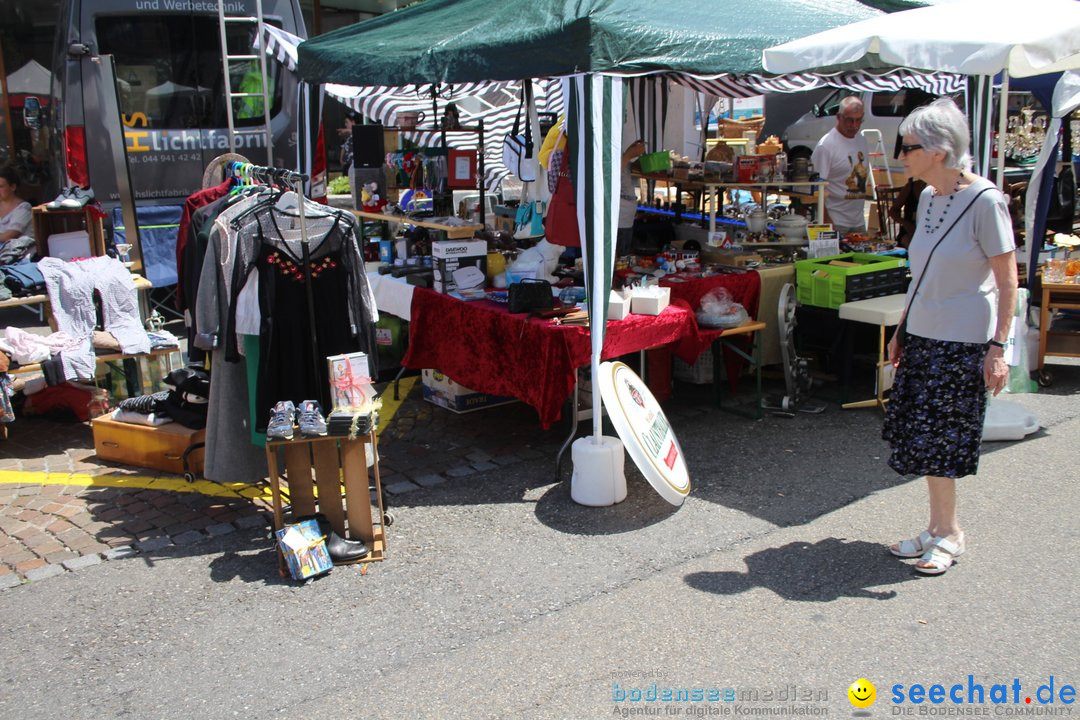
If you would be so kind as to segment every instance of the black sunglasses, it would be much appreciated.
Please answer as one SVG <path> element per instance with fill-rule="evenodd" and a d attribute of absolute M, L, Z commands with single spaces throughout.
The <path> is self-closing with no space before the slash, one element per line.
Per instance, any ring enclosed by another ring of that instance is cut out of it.
<path fill-rule="evenodd" d="M 922 149 L 925 147 L 921 144 L 900 144 L 900 152 L 903 154 L 908 154 L 916 150 Z"/>

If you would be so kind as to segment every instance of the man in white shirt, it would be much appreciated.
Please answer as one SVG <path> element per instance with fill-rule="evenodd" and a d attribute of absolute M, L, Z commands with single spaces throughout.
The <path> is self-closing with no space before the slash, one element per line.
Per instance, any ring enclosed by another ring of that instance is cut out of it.
<path fill-rule="evenodd" d="M 867 142 L 859 132 L 864 116 L 863 102 L 856 96 L 849 96 L 840 101 L 836 126 L 818 142 L 811 159 L 816 172 L 826 181 L 825 222 L 831 222 L 842 237 L 848 233 L 862 233 L 866 232 L 865 213 L 869 167 L 869 151 Z"/>

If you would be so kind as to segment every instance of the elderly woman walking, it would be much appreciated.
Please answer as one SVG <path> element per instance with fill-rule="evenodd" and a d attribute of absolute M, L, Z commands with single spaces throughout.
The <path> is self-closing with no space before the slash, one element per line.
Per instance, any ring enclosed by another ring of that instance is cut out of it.
<path fill-rule="evenodd" d="M 913 111 L 900 127 L 902 156 L 907 174 L 928 184 L 920 196 L 916 230 L 909 246 L 912 276 L 904 317 L 888 348 L 890 360 L 898 369 L 882 435 L 892 448 L 889 465 L 903 475 L 926 475 L 929 494 L 929 522 L 924 532 L 890 546 L 891 553 L 902 558 L 919 558 L 914 568 L 925 575 L 943 574 L 966 549 L 964 533 L 958 522 L 956 480 L 976 473 L 988 390 L 997 396 L 1007 380 L 1008 368 L 1003 356 L 1016 300 L 1017 279 L 1012 228 L 1005 197 L 989 181 L 970 172 L 969 130 L 965 117 L 950 99 L 942 99 Z"/>

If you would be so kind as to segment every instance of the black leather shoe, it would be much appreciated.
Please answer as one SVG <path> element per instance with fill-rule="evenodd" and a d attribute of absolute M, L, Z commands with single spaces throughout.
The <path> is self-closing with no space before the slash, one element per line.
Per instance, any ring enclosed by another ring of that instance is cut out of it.
<path fill-rule="evenodd" d="M 321 513 L 312 515 L 304 516 L 296 519 L 295 522 L 300 522 L 306 520 L 314 520 L 318 523 L 320 532 L 325 536 L 329 556 L 334 564 L 344 564 L 357 561 L 370 553 L 363 541 L 343 539 L 332 528 L 327 517 Z"/>

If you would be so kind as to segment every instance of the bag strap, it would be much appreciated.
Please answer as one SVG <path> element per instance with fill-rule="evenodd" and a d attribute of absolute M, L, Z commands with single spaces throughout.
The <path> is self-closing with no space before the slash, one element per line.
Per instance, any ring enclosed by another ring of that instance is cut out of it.
<path fill-rule="evenodd" d="M 519 133 L 522 113 L 525 107 L 526 99 L 526 89 L 525 81 L 523 81 L 519 106 L 514 122 L 511 135 L 512 137 L 516 137 Z"/>
<path fill-rule="evenodd" d="M 988 186 L 978 193 L 955 219 L 951 225 L 946 230 L 932 248 L 927 258 L 923 271 L 920 275 L 918 281 L 904 312 L 903 318 L 906 324 L 907 315 L 925 276 L 930 260 L 937 249 L 948 234 L 957 224 L 966 213 L 983 194 L 994 188 Z"/>
<path fill-rule="evenodd" d="M 534 146 L 532 132 L 532 114 L 533 110 L 532 91 L 532 79 L 526 79 L 523 89 L 523 99 L 525 119 L 525 157 L 530 159 L 534 157 Z"/>

